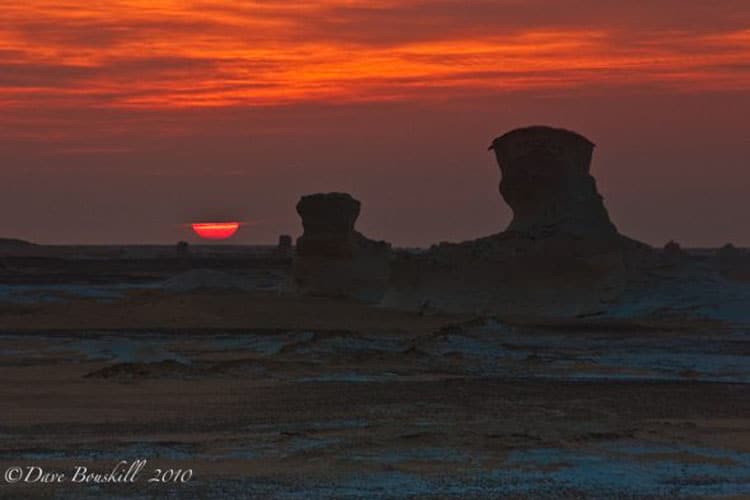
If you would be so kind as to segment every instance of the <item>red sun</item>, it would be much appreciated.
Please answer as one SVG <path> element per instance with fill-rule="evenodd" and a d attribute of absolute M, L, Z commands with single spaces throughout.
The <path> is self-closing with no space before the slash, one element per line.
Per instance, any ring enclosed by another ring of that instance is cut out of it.
<path fill-rule="evenodd" d="M 194 232 L 203 239 L 220 240 L 227 239 L 233 236 L 239 228 L 240 224 L 239 222 L 203 222 L 199 223 L 192 223 L 191 226 Z"/>

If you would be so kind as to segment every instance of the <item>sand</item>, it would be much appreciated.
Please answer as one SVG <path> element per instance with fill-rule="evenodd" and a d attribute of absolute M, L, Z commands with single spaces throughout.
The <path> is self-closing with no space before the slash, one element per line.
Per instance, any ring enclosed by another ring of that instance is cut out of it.
<path fill-rule="evenodd" d="M 0 495 L 10 497 L 47 495 L 59 497 L 142 496 L 269 498 L 466 498 L 540 498 L 662 498 L 750 494 L 750 364 L 746 363 L 750 340 L 746 333 L 729 330 L 705 333 L 639 327 L 612 331 L 595 326 L 575 331 L 568 325 L 512 325 L 492 320 L 423 316 L 319 299 L 294 300 L 277 296 L 239 293 L 170 295 L 151 291 L 109 304 L 84 301 L 38 306 L 23 329 L 20 314 L 4 311 L 0 357 L 0 397 L 8 409 L 0 417 L 0 469 L 26 464 L 69 473 L 79 464 L 104 473 L 121 460 L 147 459 L 147 470 L 135 484 L 3 485 Z M 193 479 L 186 483 L 146 484 L 153 468 L 193 470 Z"/>

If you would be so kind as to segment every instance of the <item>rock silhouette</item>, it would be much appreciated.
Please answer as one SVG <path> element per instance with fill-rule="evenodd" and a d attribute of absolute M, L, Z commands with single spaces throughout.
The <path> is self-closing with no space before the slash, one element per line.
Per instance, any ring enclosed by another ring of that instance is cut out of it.
<path fill-rule="evenodd" d="M 729 242 L 717 250 L 716 254 L 720 271 L 723 276 L 733 281 L 737 281 L 750 282 L 750 253 L 738 248 Z"/>
<path fill-rule="evenodd" d="M 495 153 L 503 177 L 499 189 L 504 199 L 513 210 L 514 217 L 507 230 L 521 233 L 534 237 L 560 233 L 583 235 L 613 236 L 616 232 L 597 190 L 595 180 L 590 174 L 590 166 L 594 147 L 593 143 L 581 135 L 567 130 L 541 126 L 535 126 L 511 131 L 495 139 L 490 147 Z"/>
<path fill-rule="evenodd" d="M 688 255 L 686 253 L 678 243 L 672 240 L 670 240 L 664 247 L 662 253 L 667 260 L 671 262 L 678 262 L 683 259 Z"/>
<path fill-rule="evenodd" d="M 722 262 L 731 262 L 735 260 L 739 259 L 743 256 L 743 252 L 732 244 L 731 243 L 727 243 L 719 249 L 716 253 L 718 259 Z"/>
<path fill-rule="evenodd" d="M 321 193 L 301 197 L 297 205 L 297 211 L 301 218 L 304 231 L 302 236 L 297 240 L 293 271 L 293 279 L 296 290 L 304 294 L 350 298 L 367 302 L 377 302 L 382 299 L 387 285 L 389 272 L 390 247 L 388 243 L 371 240 L 355 230 L 354 226 L 360 211 L 361 203 L 346 193 Z"/>
<path fill-rule="evenodd" d="M 568 130 L 537 126 L 510 131 L 491 142 L 501 171 L 500 194 L 513 210 L 513 219 L 503 232 L 461 243 L 440 243 L 425 251 L 391 250 L 387 243 L 370 240 L 354 229 L 362 204 L 344 192 L 304 196 L 296 206 L 305 230 L 297 242 L 293 273 L 294 288 L 300 293 L 352 298 L 412 311 L 462 313 L 538 320 L 607 315 L 633 315 L 633 311 L 656 313 L 678 306 L 709 307 L 727 317 L 734 317 L 732 283 L 750 281 L 750 253 L 728 244 L 711 257 L 686 251 L 672 240 L 660 251 L 620 234 L 611 220 L 590 170 L 594 146 L 586 137 Z"/>
<path fill-rule="evenodd" d="M 355 223 L 360 213 L 361 203 L 345 193 L 327 193 L 303 196 L 298 203 L 296 209 L 302 220 L 304 234 L 297 240 L 297 255 L 304 256 L 351 257 L 355 251 L 357 237 L 354 228 Z"/>
<path fill-rule="evenodd" d="M 456 244 L 441 244 L 420 255 L 400 254 L 393 264 L 391 285 L 385 299 L 387 305 L 417 310 L 433 309 L 452 312 L 471 312 L 483 314 L 546 316 L 582 316 L 600 313 L 624 291 L 628 278 L 628 269 L 647 246 L 621 236 L 610 219 L 590 171 L 594 143 L 574 132 L 547 127 L 535 126 L 511 131 L 494 140 L 490 149 L 495 152 L 502 174 L 500 193 L 513 210 L 513 219 L 506 231 L 480 239 Z"/>
<path fill-rule="evenodd" d="M 287 258 L 292 256 L 293 252 L 292 238 L 290 235 L 282 234 L 279 238 L 277 246 L 275 250 L 276 255 Z"/>
<path fill-rule="evenodd" d="M 24 240 L 12 238 L 0 238 L 0 250 L 9 249 L 21 249 L 28 248 L 36 246 L 35 244 Z"/>
<path fill-rule="evenodd" d="M 189 255 L 190 254 L 190 250 L 189 243 L 185 241 L 179 241 L 176 245 L 176 254 L 180 257 L 185 257 Z"/>

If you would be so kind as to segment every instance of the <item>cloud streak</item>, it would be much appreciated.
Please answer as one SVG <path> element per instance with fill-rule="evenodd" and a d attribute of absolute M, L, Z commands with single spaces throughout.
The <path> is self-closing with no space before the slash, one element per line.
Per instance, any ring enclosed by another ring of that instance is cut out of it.
<path fill-rule="evenodd" d="M 237 106 L 270 106 L 304 102 L 350 102 L 448 97 L 468 92 L 501 93 L 614 87 L 653 88 L 671 91 L 734 91 L 750 88 L 750 25 L 744 1 L 692 2 L 656 1 L 645 7 L 624 9 L 621 2 L 582 0 L 561 4 L 552 0 L 472 2 L 471 10 L 456 0 L 427 2 L 363 1 L 353 0 L 236 2 L 225 0 L 210 2 L 132 0 L 105 2 L 31 0 L 25 3 L 0 1 L 0 105 L 6 108 L 35 106 L 146 109 Z"/>

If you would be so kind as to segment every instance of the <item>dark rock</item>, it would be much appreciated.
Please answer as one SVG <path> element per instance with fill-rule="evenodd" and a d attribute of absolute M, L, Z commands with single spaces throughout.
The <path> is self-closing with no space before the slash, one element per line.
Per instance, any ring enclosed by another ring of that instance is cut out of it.
<path fill-rule="evenodd" d="M 614 236 L 617 232 L 605 208 L 594 179 L 589 173 L 594 144 L 583 136 L 567 130 L 540 126 L 535 126 L 511 131 L 495 139 L 490 148 L 494 151 L 502 173 L 500 192 L 513 211 L 513 220 L 507 229 L 534 237 L 563 233 L 578 235 Z"/>
<path fill-rule="evenodd" d="M 297 242 L 297 255 L 313 255 L 331 257 L 349 257 L 353 255 L 355 243 L 354 226 L 359 215 L 361 203 L 345 193 L 326 193 L 303 196 L 297 205 L 296 209 L 302 220 L 304 232 Z"/>
<path fill-rule="evenodd" d="M 297 210 L 302 219 L 304 233 L 297 241 L 293 273 L 294 287 L 300 293 L 314 295 L 348 298 L 369 302 L 377 302 L 382 299 L 387 285 L 389 273 L 390 245 L 386 242 L 370 240 L 353 228 L 362 206 L 359 201 L 344 193 L 328 193 L 303 196 L 297 206 Z"/>
<path fill-rule="evenodd" d="M 7 252 L 22 251 L 32 249 L 38 246 L 33 243 L 24 240 L 9 238 L 0 238 L 0 252 Z"/>
<path fill-rule="evenodd" d="M 280 235 L 277 247 L 275 252 L 277 256 L 284 257 L 291 257 L 293 253 L 292 237 L 289 235 Z"/>
<path fill-rule="evenodd" d="M 663 247 L 663 254 L 665 258 L 670 261 L 676 261 L 681 259 L 685 257 L 686 253 L 677 242 L 671 240 Z"/>
<path fill-rule="evenodd" d="M 36 246 L 37 245 L 31 242 L 19 239 L 11 238 L 0 238 L 0 247 L 17 248 L 23 248 Z"/>
<path fill-rule="evenodd" d="M 741 258 L 743 254 L 743 252 L 732 244 L 728 243 L 721 247 L 717 252 L 717 256 L 720 261 L 729 262 Z"/>
<path fill-rule="evenodd" d="M 731 244 L 726 244 L 717 251 L 717 257 L 719 265 L 719 270 L 724 277 L 733 281 L 750 282 L 750 253 Z"/>
<path fill-rule="evenodd" d="M 176 246 L 176 251 L 177 255 L 182 257 L 187 256 L 189 255 L 190 251 L 189 247 L 189 243 L 185 241 L 179 241 Z"/>
<path fill-rule="evenodd" d="M 281 235 L 279 236 L 278 247 L 281 248 L 291 248 L 292 246 L 292 237 L 289 235 Z"/>
<path fill-rule="evenodd" d="M 574 237 L 569 235 L 541 238 L 530 238 L 511 231 L 464 243 L 442 245 L 422 255 L 404 258 L 400 255 L 393 261 L 390 286 L 384 305 L 421 311 L 427 303 L 432 311 L 508 316 L 569 317 L 599 313 L 622 293 L 625 285 L 627 265 L 622 246 L 616 240 Z"/>
<path fill-rule="evenodd" d="M 386 305 L 421 311 L 427 303 L 432 311 L 469 312 L 482 315 L 527 315 L 537 317 L 579 317 L 601 313 L 613 301 L 622 295 L 628 279 L 628 269 L 640 259 L 649 259 L 650 247 L 620 235 L 609 217 L 590 171 L 593 143 L 581 135 L 566 130 L 537 126 L 512 131 L 495 139 L 490 149 L 494 150 L 502 173 L 500 193 L 513 210 L 514 218 L 505 232 L 463 243 L 435 245 L 424 254 L 415 256 L 400 255 L 393 261 L 391 285 L 384 301 Z"/>

